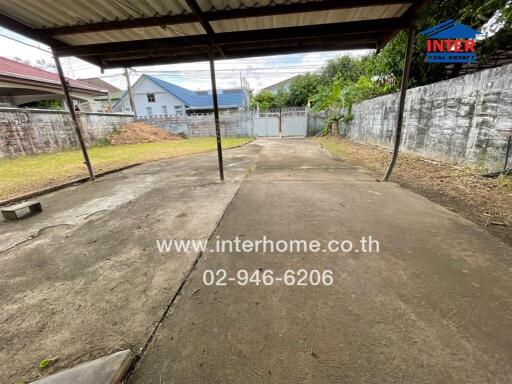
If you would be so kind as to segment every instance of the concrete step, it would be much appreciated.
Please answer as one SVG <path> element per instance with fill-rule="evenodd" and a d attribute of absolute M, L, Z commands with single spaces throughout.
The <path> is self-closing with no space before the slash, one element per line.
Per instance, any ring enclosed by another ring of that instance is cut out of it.
<path fill-rule="evenodd" d="M 90 361 L 86 362 L 36 381 L 32 382 L 32 384 L 112 384 L 118 384 L 121 380 L 133 361 L 134 355 L 130 350 L 125 350 Z"/>

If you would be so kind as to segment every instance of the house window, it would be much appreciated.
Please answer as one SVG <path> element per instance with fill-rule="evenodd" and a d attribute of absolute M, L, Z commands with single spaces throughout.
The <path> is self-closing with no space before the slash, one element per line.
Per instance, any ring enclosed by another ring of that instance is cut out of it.
<path fill-rule="evenodd" d="M 151 107 L 146 107 L 147 115 L 149 116 L 153 116 L 152 109 Z"/>
<path fill-rule="evenodd" d="M 155 101 L 155 94 L 153 93 L 147 93 L 147 99 L 148 103 L 154 103 Z"/>
<path fill-rule="evenodd" d="M 167 106 L 162 106 L 162 112 L 164 116 L 167 116 L 168 115 Z"/>
<path fill-rule="evenodd" d="M 181 105 L 176 105 L 174 106 L 176 115 L 183 115 L 183 106 Z"/>

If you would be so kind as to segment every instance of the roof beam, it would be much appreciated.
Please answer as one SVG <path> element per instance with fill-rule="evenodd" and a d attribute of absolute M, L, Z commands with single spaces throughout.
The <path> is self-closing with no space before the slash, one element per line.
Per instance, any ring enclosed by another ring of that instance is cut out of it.
<path fill-rule="evenodd" d="M 430 0 L 416 0 L 406 11 L 402 16 L 403 17 L 407 19 L 415 19 L 417 18 L 420 11 L 420 10 L 424 8 Z"/>
<path fill-rule="evenodd" d="M 215 33 L 213 29 L 205 17 L 200 7 L 195 0 L 185 0 L 187 4 L 191 10 L 197 18 L 203 28 L 208 35 L 211 36 L 215 35 Z"/>
<path fill-rule="evenodd" d="M 213 36 L 213 43 L 221 47 L 225 45 L 237 43 L 249 44 L 257 42 L 274 41 L 286 41 L 292 39 L 305 39 L 319 37 L 335 37 L 340 38 L 367 33 L 375 33 L 380 34 L 394 31 L 408 27 L 412 21 L 399 18 L 372 20 L 292 27 L 276 28 L 250 31 L 218 33 Z M 195 35 L 184 38 L 178 37 L 96 44 L 77 46 L 69 46 L 55 49 L 60 56 L 73 56 L 82 57 L 132 52 L 141 55 L 150 50 L 193 47 L 199 48 L 208 46 L 212 42 L 210 36 L 202 35 Z"/>
<path fill-rule="evenodd" d="M 0 26 L 4 27 L 14 32 L 24 36 L 40 42 L 52 48 L 61 48 L 72 47 L 67 44 L 48 35 L 40 30 L 31 27 L 1 13 L 0 14 Z M 98 63 L 90 59 L 86 58 L 82 60 L 84 60 L 94 65 L 98 65 Z"/>
<path fill-rule="evenodd" d="M 416 0 L 404 13 L 401 17 L 406 20 L 410 20 L 410 27 L 416 27 L 416 20 L 420 11 L 428 4 L 429 0 Z M 395 31 L 387 35 L 382 37 L 384 38 L 378 43 L 377 49 L 382 49 L 388 42 L 394 38 L 394 36 L 400 31 Z"/>
<path fill-rule="evenodd" d="M 14 32 L 31 38 L 52 47 L 61 46 L 68 46 L 64 42 L 54 39 L 46 33 L 42 31 L 33 28 L 1 13 L 0 14 L 0 25 Z"/>
<path fill-rule="evenodd" d="M 356 45 L 360 42 L 364 42 L 371 41 L 375 43 L 371 48 L 376 48 L 383 35 L 375 32 L 371 33 L 359 33 L 355 35 L 345 36 L 307 37 L 309 38 L 299 37 L 284 40 L 266 41 L 254 41 L 249 44 L 242 42 L 235 42 L 222 45 L 223 49 L 227 52 L 245 51 L 247 50 L 256 51 L 267 48 L 282 48 L 286 49 L 286 47 L 318 45 L 324 44 L 327 45 L 345 45 L 349 44 L 352 46 Z M 99 55 L 104 62 L 120 60 L 127 60 L 135 57 L 138 58 L 163 56 L 167 57 L 186 56 L 197 54 L 207 54 L 208 44 L 198 46 L 184 46 L 178 49 L 170 47 L 161 47 L 153 49 L 147 49 L 142 54 L 139 52 L 113 52 Z"/>
<path fill-rule="evenodd" d="M 214 21 L 237 19 L 241 18 L 258 17 L 276 15 L 283 15 L 297 13 L 325 11 L 384 5 L 411 4 L 414 0 L 325 0 L 321 1 L 301 3 L 283 4 L 233 9 L 220 10 L 205 12 L 201 12 L 205 21 L 209 22 Z M 39 31 L 51 36 L 79 34 L 83 33 L 125 29 L 181 24 L 199 22 L 197 15 L 193 13 L 169 15 L 123 20 L 107 21 L 95 23 L 75 25 L 41 29 Z"/>
<path fill-rule="evenodd" d="M 307 45 L 308 44 L 284 47 L 262 47 L 262 48 L 240 51 L 225 51 L 226 59 L 235 59 L 258 56 L 277 55 L 296 53 L 314 52 L 323 51 L 341 50 L 364 49 L 364 48 L 371 49 L 375 48 L 376 43 L 373 39 L 366 41 L 360 41 L 356 43 L 344 42 L 346 43 L 336 43 L 328 44 L 322 43 Z M 208 61 L 208 52 L 197 53 L 197 51 L 188 55 L 170 56 L 162 56 L 160 52 L 154 52 L 158 55 L 153 57 L 149 56 L 143 58 L 109 61 L 104 62 L 104 68 L 120 68 L 128 66 L 134 66 L 132 67 L 166 64 L 172 64 L 203 61 Z"/>

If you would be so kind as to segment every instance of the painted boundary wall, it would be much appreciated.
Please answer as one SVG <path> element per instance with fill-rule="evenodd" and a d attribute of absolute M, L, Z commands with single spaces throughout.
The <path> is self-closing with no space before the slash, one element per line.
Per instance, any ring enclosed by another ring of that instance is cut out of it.
<path fill-rule="evenodd" d="M 507 65 L 436 83 L 408 90 L 405 107 L 401 150 L 416 153 L 425 157 L 458 165 L 464 165 L 495 170 L 501 169 L 504 165 L 508 137 L 512 132 L 512 65 Z M 355 141 L 391 148 L 394 139 L 398 100 L 398 94 L 391 94 L 364 101 L 352 107 L 354 118 L 347 126 L 348 137 Z M 508 162 L 512 165 L 512 152 Z"/>
<path fill-rule="evenodd" d="M 167 130 L 172 133 L 185 135 L 187 137 L 192 137 L 215 136 L 215 123 L 213 114 L 206 114 L 202 115 L 180 116 L 164 116 L 138 117 L 137 121 L 156 126 Z M 251 112 L 235 112 L 237 113 L 220 115 L 220 128 L 222 137 L 231 136 L 253 136 L 253 120 Z"/>

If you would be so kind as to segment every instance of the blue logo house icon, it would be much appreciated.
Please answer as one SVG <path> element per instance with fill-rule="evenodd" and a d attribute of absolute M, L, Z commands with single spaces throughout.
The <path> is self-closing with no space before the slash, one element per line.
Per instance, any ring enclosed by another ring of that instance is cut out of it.
<path fill-rule="evenodd" d="M 420 34 L 427 37 L 427 46 L 426 61 L 432 63 L 475 63 L 477 60 L 475 49 L 476 42 L 475 38 L 480 32 L 468 26 L 450 19 L 442 23 L 420 32 Z"/>

